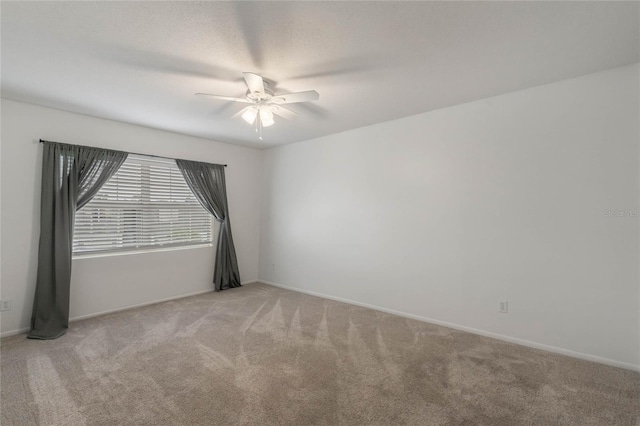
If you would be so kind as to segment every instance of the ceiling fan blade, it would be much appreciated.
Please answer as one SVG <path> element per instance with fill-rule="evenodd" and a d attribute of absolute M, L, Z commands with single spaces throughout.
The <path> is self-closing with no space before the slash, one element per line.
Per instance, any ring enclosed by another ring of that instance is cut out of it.
<path fill-rule="evenodd" d="M 224 96 L 205 93 L 195 93 L 195 95 L 202 96 L 207 96 L 211 97 L 215 99 L 231 101 L 238 102 L 247 103 L 251 103 L 251 101 L 250 101 L 245 98 L 240 98 Z"/>
<path fill-rule="evenodd" d="M 263 95 L 265 94 L 264 89 L 264 81 L 262 77 L 254 73 L 244 72 L 243 75 L 246 83 L 251 93 L 255 93 L 257 92 Z"/>
<path fill-rule="evenodd" d="M 291 110 L 280 105 L 271 105 L 270 109 L 273 113 L 274 114 L 289 120 L 295 119 L 299 114 Z"/>
<path fill-rule="evenodd" d="M 270 100 L 274 103 L 278 104 L 282 104 L 302 102 L 315 101 L 319 99 L 319 94 L 314 90 L 307 91 L 299 92 L 284 94 L 280 94 L 275 96 Z"/>

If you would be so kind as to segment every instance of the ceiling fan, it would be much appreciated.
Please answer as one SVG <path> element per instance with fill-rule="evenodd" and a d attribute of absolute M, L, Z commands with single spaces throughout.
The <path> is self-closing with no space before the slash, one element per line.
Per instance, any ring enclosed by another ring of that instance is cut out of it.
<path fill-rule="evenodd" d="M 240 116 L 250 125 L 255 124 L 255 128 L 260 140 L 262 140 L 262 128 L 270 126 L 274 124 L 274 115 L 276 115 L 290 120 L 299 114 L 283 106 L 285 104 L 313 101 L 319 100 L 319 93 L 313 90 L 291 93 L 279 94 L 275 94 L 270 90 L 267 82 L 260 76 L 254 73 L 244 72 L 243 75 L 248 88 L 245 98 L 241 98 L 217 95 L 205 93 L 196 93 L 196 95 L 208 96 L 217 99 L 250 104 L 238 112 L 233 117 Z"/>

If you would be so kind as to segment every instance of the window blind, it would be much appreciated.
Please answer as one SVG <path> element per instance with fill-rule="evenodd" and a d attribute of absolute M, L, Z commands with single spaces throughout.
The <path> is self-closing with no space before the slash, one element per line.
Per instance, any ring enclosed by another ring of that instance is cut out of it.
<path fill-rule="evenodd" d="M 212 244 L 212 217 L 199 203 L 193 195 L 174 161 L 130 154 L 118 171 L 100 190 L 92 200 L 76 213 L 75 222 L 73 248 L 74 255 L 122 251 L 136 251 L 146 249 Z"/>

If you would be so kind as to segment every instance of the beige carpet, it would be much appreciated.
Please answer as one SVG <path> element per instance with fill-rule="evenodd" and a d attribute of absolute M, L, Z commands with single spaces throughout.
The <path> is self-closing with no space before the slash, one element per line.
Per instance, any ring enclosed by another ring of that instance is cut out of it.
<path fill-rule="evenodd" d="M 640 415 L 640 374 L 539 351 L 362 308 L 254 283 L 237 289 L 203 295 L 76 322 L 65 336 L 55 341 L 27 341 L 23 335 L 3 339 L 1 353 L 1 425 L 229 425 L 233 424 L 322 425 L 639 425 Z"/>

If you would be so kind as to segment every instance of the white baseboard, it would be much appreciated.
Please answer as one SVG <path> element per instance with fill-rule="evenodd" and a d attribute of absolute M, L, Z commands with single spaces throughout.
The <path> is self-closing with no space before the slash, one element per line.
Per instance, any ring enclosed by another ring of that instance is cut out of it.
<path fill-rule="evenodd" d="M 28 327 L 23 327 L 25 328 L 15 329 L 17 330 L 12 330 L 0 333 L 0 338 L 8 337 L 24 333 L 26 333 L 31 329 Z"/>
<path fill-rule="evenodd" d="M 203 290 L 160 299 L 155 300 L 116 308 L 88 314 L 78 316 L 70 318 L 69 321 L 72 322 L 88 319 L 108 314 L 115 313 L 132 309 L 153 305 L 169 301 L 176 300 L 188 297 L 209 293 L 213 291 L 213 289 L 206 289 L 208 290 Z"/>
<path fill-rule="evenodd" d="M 88 314 L 78 316 L 70 318 L 69 321 L 73 322 L 113 313 L 124 311 L 132 309 L 156 304 L 165 302 L 208 293 L 212 292 L 214 289 L 208 289 L 169 297 L 141 303 L 130 305 Z M 30 326 L 0 333 L 0 338 L 21 334 L 30 331 Z M 258 280 L 251 280 L 242 283 L 242 285 L 252 284 L 258 282 Z"/>
<path fill-rule="evenodd" d="M 416 320 L 446 327 L 516 344 L 563 355 L 571 357 L 635 371 L 640 372 L 640 365 L 638 365 L 579 352 L 527 340 L 504 335 L 461 325 L 412 314 L 366 303 L 313 291 L 307 290 L 263 280 L 257 281 L 272 286 L 349 304 L 359 306 Z"/>

